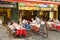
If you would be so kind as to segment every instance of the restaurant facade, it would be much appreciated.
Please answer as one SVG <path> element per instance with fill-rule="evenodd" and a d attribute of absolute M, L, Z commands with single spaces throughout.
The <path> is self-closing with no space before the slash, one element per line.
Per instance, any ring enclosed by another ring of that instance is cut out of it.
<path fill-rule="evenodd" d="M 11 19 L 14 20 L 14 21 L 21 20 L 22 21 L 22 19 L 27 19 L 27 20 L 31 20 L 31 18 L 35 18 L 36 16 L 40 18 L 43 18 L 48 20 L 49 18 L 52 19 L 52 18 L 55 18 L 58 19 L 58 5 L 59 3 L 56 2 L 50 2 L 50 1 L 39 1 L 39 0 L 34 0 L 33 2 L 32 0 L 24 0 L 22 1 L 22 0 L 10 0 L 10 1 L 6 0 L 6 2 L 10 2 L 13 3 L 15 5 L 15 7 L 11 7 L 10 6 L 8 7 L 7 10 L 9 9 L 10 10 L 10 12 L 9 11 L 6 11 L 9 12 L 7 15 L 7 18 L 10 18 Z M 9 7 L 10 7 L 10 8 Z M 9 14 L 10 13 L 10 14 Z"/>
<path fill-rule="evenodd" d="M 58 5 L 54 4 L 50 4 L 38 3 L 34 2 L 36 3 L 32 2 L 22 2 L 18 3 L 19 16 L 20 14 L 19 18 L 24 19 L 24 18 L 30 20 L 31 18 L 35 18 L 36 16 L 40 18 L 45 18 L 43 19 L 49 20 L 50 17 L 50 19 L 54 18 L 58 19 Z"/>

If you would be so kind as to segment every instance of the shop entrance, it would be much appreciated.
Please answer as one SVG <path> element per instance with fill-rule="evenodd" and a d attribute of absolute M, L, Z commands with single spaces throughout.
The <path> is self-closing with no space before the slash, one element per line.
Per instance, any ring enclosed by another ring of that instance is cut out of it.
<path fill-rule="evenodd" d="M 57 11 L 54 11 L 53 14 L 53 18 L 57 19 Z"/>
<path fill-rule="evenodd" d="M 58 19 L 60 22 L 60 4 L 58 7 Z"/>
<path fill-rule="evenodd" d="M 27 10 L 26 11 L 22 11 L 22 19 L 25 19 L 31 21 L 31 18 L 35 18 L 37 15 L 37 11 Z"/>
<path fill-rule="evenodd" d="M 7 12 L 2 11 L 4 12 L 0 11 L 0 20 L 1 18 L 3 22 L 4 21 L 7 19 Z"/>
<path fill-rule="evenodd" d="M 42 18 L 46 20 L 49 20 L 49 11 L 42 11 L 44 12 L 40 13 L 40 18 Z"/>
<path fill-rule="evenodd" d="M 5 23 L 7 22 L 9 18 L 8 19 L 9 10 L 5 8 L 0 8 L 0 19 L 2 19 L 2 22 Z M 8 10 L 8 11 L 7 12 L 7 10 Z"/>
<path fill-rule="evenodd" d="M 22 14 L 22 19 L 31 20 L 32 16 L 32 11 L 24 11 L 23 16 Z"/>

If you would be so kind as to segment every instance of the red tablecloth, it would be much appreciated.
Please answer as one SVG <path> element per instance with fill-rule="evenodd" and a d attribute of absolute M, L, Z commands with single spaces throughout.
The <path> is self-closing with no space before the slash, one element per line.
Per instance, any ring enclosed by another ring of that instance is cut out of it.
<path fill-rule="evenodd" d="M 31 30 L 33 30 L 35 32 L 39 32 L 40 31 L 40 27 L 35 26 L 31 26 Z"/>
<path fill-rule="evenodd" d="M 57 30 L 60 30 L 60 25 L 58 25 L 57 28 Z"/>
<path fill-rule="evenodd" d="M 55 24 L 52 24 L 52 28 L 55 28 Z"/>
<path fill-rule="evenodd" d="M 25 38 L 26 36 L 26 29 L 17 29 L 16 34 L 17 35 L 24 35 Z"/>

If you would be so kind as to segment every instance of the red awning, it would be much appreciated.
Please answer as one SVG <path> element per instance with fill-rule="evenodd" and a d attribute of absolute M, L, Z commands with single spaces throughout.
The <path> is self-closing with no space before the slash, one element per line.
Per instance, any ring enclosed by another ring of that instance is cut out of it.
<path fill-rule="evenodd" d="M 31 2 L 40 3 L 51 4 L 55 4 L 60 5 L 60 2 L 56 2 L 46 1 L 34 0 L 6 0 L 4 1 L 13 2 Z"/>

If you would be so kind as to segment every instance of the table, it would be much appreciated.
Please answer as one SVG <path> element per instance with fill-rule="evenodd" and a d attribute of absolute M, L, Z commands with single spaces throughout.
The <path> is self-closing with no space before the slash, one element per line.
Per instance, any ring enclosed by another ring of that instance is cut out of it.
<path fill-rule="evenodd" d="M 57 30 L 60 30 L 60 26 L 57 26 Z"/>
<path fill-rule="evenodd" d="M 16 31 L 16 35 L 23 35 L 25 38 L 27 33 L 26 30 L 26 29 L 17 29 Z"/>
<path fill-rule="evenodd" d="M 34 26 L 36 25 L 31 25 L 31 30 L 33 30 L 35 32 L 39 32 L 40 31 L 40 27 Z"/>
<path fill-rule="evenodd" d="M 60 30 L 60 24 L 57 24 L 57 30 Z"/>

